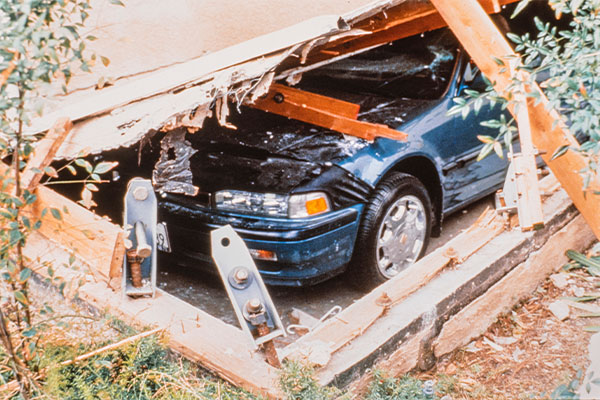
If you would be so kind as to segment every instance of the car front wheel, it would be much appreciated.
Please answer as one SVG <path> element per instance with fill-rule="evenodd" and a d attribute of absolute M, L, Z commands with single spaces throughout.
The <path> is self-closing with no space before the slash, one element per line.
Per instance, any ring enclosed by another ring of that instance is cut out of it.
<path fill-rule="evenodd" d="M 432 220 L 431 203 L 427 190 L 417 178 L 404 173 L 393 173 L 379 184 L 365 210 L 358 236 L 351 270 L 357 283 L 374 287 L 393 277 L 417 261 L 425 252 L 431 231 Z"/>

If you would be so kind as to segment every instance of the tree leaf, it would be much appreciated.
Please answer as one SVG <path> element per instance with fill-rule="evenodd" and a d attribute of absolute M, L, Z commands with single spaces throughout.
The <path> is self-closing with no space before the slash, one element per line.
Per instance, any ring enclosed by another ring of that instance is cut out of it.
<path fill-rule="evenodd" d="M 570 146 L 568 145 L 562 145 L 556 149 L 551 158 L 551 161 L 563 155 L 568 151 Z"/>
<path fill-rule="evenodd" d="M 22 291 L 18 290 L 16 291 L 14 291 L 13 294 L 14 298 L 20 303 L 26 306 L 28 306 L 30 303 L 28 299 Z"/>
<path fill-rule="evenodd" d="M 31 276 L 32 274 L 32 270 L 29 268 L 25 268 L 23 269 L 22 269 L 19 275 L 19 281 L 23 283 L 24 282 L 28 280 Z"/>
<path fill-rule="evenodd" d="M 34 337 L 37 333 L 37 330 L 33 327 L 23 331 L 22 334 L 25 337 L 30 338 Z"/>
<path fill-rule="evenodd" d="M 59 210 L 55 208 L 50 208 L 50 211 L 53 217 L 58 220 L 62 220 L 62 216 L 60 210 Z"/>
<path fill-rule="evenodd" d="M 118 166 L 119 162 L 110 162 L 105 161 L 98 163 L 94 168 L 93 172 L 97 174 L 102 174 L 107 172 Z"/>

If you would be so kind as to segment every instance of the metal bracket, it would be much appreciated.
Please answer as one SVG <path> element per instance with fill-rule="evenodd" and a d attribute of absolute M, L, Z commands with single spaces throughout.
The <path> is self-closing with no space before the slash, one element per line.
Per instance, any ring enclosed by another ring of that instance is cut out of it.
<path fill-rule="evenodd" d="M 518 201 L 519 199 L 517 189 L 515 169 L 514 162 L 510 162 L 508 168 L 504 184 L 503 189 L 498 191 L 495 198 L 496 211 L 500 213 L 505 212 L 512 214 L 516 213 L 518 209 Z"/>
<path fill-rule="evenodd" d="M 244 242 L 230 225 L 211 231 L 211 238 L 212 256 L 215 262 L 234 309 L 242 330 L 247 333 L 255 348 L 270 341 L 279 336 L 286 336 L 285 330 L 265 285 Z M 263 329 L 268 326 L 268 333 Z"/>
<path fill-rule="evenodd" d="M 124 202 L 124 228 L 129 231 L 128 238 L 131 244 L 123 263 L 122 292 L 132 297 L 145 296 L 154 296 L 156 291 L 157 259 L 156 237 L 157 215 L 157 200 L 150 180 L 135 178 L 129 182 Z"/>

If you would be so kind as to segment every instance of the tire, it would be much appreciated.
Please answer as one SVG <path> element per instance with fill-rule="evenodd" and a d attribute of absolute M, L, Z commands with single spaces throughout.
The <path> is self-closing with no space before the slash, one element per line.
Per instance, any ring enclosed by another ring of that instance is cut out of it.
<path fill-rule="evenodd" d="M 352 262 L 349 269 L 350 278 L 356 286 L 372 288 L 390 279 L 422 257 L 426 250 L 431 232 L 432 222 L 432 206 L 427 190 L 421 182 L 412 175 L 396 172 L 385 178 L 377 187 L 364 211 L 355 246 Z"/>

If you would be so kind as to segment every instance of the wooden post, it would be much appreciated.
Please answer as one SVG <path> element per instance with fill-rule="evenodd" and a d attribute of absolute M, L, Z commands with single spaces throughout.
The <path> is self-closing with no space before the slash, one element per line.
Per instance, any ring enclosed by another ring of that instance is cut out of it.
<path fill-rule="evenodd" d="M 559 114 L 554 110 L 548 109 L 548 100 L 537 85 L 533 85 L 530 90 L 540 96 L 538 102 L 527 99 L 531 126 L 531 136 L 533 144 L 539 150 L 544 160 L 561 184 L 598 238 L 600 238 L 600 197 L 592 193 L 584 194 L 582 177 L 578 172 L 587 165 L 586 160 L 579 153 L 571 151 L 551 161 L 551 156 L 557 148 L 563 145 L 578 147 L 577 142 L 564 125 L 559 122 Z M 516 55 L 504 37 L 476 0 L 430 0 L 434 5 L 472 58 L 491 82 L 495 82 L 495 89 L 500 93 L 505 92 L 512 83 L 509 69 L 510 61 Z M 598 182 L 594 181 L 590 186 L 592 190 L 598 190 Z M 495 58 L 503 60 L 504 66 L 498 65 Z M 511 106 L 510 111 L 515 115 L 515 109 Z"/>

